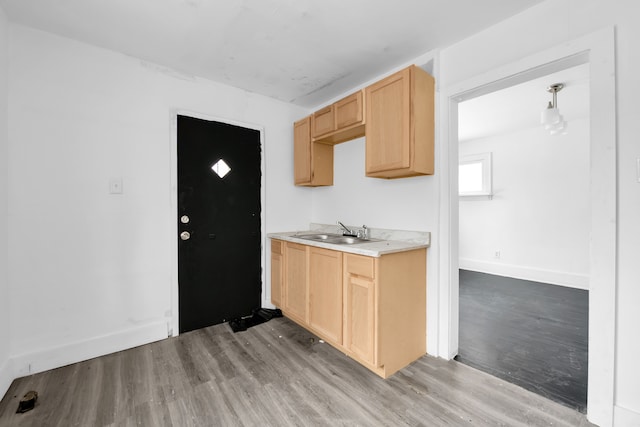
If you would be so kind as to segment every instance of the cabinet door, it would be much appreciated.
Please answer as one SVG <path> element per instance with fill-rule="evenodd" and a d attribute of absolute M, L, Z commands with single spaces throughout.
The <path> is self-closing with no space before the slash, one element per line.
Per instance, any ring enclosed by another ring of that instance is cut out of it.
<path fill-rule="evenodd" d="M 313 138 L 318 137 L 335 130 L 335 119 L 334 115 L 333 104 L 315 112 L 312 117 L 312 134 Z"/>
<path fill-rule="evenodd" d="M 278 240 L 272 240 L 271 243 L 271 303 L 277 307 L 282 307 L 283 281 L 283 242 Z"/>
<path fill-rule="evenodd" d="M 294 176 L 295 184 L 305 184 L 311 182 L 311 145 L 310 126 L 311 120 L 309 116 L 303 119 L 294 123 Z"/>
<path fill-rule="evenodd" d="M 313 186 L 328 186 L 333 185 L 333 146 L 322 143 L 311 142 L 311 116 L 294 123 L 294 181 L 295 185 Z"/>
<path fill-rule="evenodd" d="M 411 98 L 411 88 L 410 69 L 407 68 L 384 79 L 366 88 L 366 170 L 367 174 L 388 170 L 403 169 L 410 167 Z"/>
<path fill-rule="evenodd" d="M 363 102 L 362 91 L 359 91 L 339 101 L 334 104 L 335 114 L 335 124 L 337 131 L 355 124 L 361 123 L 363 120 L 363 107 L 362 100 Z"/>
<path fill-rule="evenodd" d="M 284 310 L 289 316 L 302 323 L 307 323 L 307 297 L 308 293 L 307 286 L 307 246 L 293 243 L 287 242 L 285 248 L 285 273 Z"/>
<path fill-rule="evenodd" d="M 376 366 L 375 337 L 375 284 L 372 279 L 364 278 L 347 273 L 345 288 L 345 340 L 344 344 L 347 349 L 364 361 L 372 365 Z"/>
<path fill-rule="evenodd" d="M 377 347 L 377 313 L 375 266 L 374 258 L 350 254 L 344 254 L 344 330 L 344 347 L 364 362 L 377 367 L 378 360 Z"/>
<path fill-rule="evenodd" d="M 342 345 L 343 288 L 342 284 L 343 276 L 341 252 L 313 247 L 309 247 L 309 324 L 317 333 L 333 343 Z"/>

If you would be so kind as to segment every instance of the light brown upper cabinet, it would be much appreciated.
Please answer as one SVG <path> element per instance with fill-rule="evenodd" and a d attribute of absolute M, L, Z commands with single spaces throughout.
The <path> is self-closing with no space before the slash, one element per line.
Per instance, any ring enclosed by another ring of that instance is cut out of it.
<path fill-rule="evenodd" d="M 398 72 L 366 88 L 365 94 L 366 102 L 366 175 L 370 177 L 387 178 L 397 178 L 433 174 L 434 166 L 434 79 L 427 73 L 414 65 Z"/>
<path fill-rule="evenodd" d="M 333 146 L 321 143 L 313 142 L 311 138 L 311 125 L 312 121 L 311 116 L 305 118 L 294 123 L 294 181 L 295 185 L 308 186 L 328 186 L 333 185 Z"/>
<path fill-rule="evenodd" d="M 336 144 L 360 137 L 365 135 L 364 108 L 363 90 L 361 90 L 315 112 L 312 117 L 312 137 L 314 142 L 322 142 L 328 144 Z"/>
<path fill-rule="evenodd" d="M 322 186 L 333 185 L 333 145 L 365 136 L 366 158 L 366 176 L 389 179 L 434 174 L 434 78 L 417 66 L 413 65 L 317 111 L 313 115 L 294 123 L 295 185 Z"/>

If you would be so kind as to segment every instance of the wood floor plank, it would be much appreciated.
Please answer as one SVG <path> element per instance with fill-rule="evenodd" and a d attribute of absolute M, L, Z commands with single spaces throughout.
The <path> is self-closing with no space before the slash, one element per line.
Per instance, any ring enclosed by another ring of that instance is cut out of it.
<path fill-rule="evenodd" d="M 425 356 L 385 381 L 286 318 L 279 318 L 234 335 L 226 324 L 214 326 L 155 343 L 15 380 L 0 404 L 0 426 L 119 426 L 317 426 L 333 425 L 362 426 L 451 426 L 464 425 L 487 426 L 505 425 L 512 426 L 589 426 L 584 415 L 480 371 L 456 362 Z M 35 409 L 24 414 L 15 414 L 19 398 L 30 389 L 38 390 L 40 396 Z"/>

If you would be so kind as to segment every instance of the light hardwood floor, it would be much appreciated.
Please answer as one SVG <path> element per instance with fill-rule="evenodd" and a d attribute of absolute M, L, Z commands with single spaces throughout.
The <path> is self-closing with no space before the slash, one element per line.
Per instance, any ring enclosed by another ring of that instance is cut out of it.
<path fill-rule="evenodd" d="M 500 426 L 589 426 L 584 415 L 460 363 L 425 356 L 385 381 L 285 318 L 278 318 L 236 334 L 225 324 L 194 331 L 166 340 L 15 380 L 0 404 L 0 426 L 323 426 L 327 425 L 370 426 Z M 20 397 L 32 389 L 38 391 L 39 398 L 34 410 L 23 414 L 15 414 Z"/>

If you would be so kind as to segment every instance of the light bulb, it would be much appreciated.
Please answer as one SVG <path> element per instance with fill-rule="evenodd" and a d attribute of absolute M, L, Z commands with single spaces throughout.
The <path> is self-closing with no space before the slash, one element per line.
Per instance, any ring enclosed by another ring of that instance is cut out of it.
<path fill-rule="evenodd" d="M 551 107 L 546 109 L 541 112 L 541 124 L 548 126 L 559 123 L 563 119 L 559 112 L 560 111 L 556 108 Z"/>

